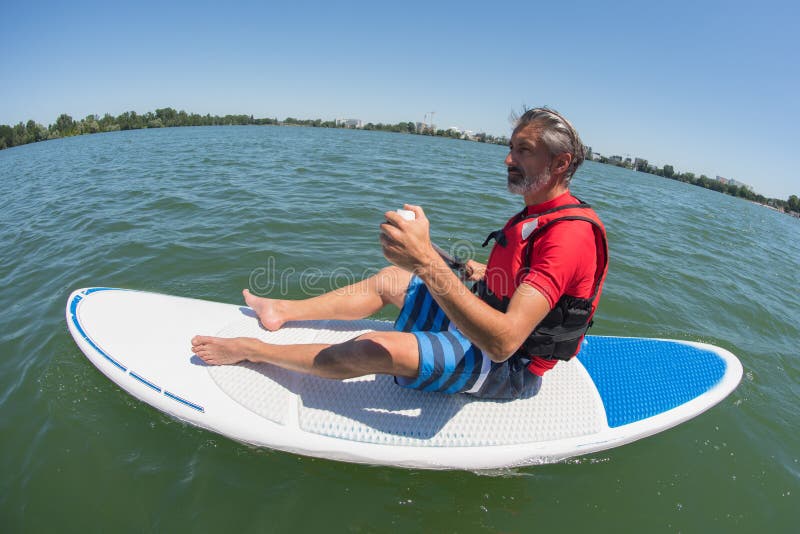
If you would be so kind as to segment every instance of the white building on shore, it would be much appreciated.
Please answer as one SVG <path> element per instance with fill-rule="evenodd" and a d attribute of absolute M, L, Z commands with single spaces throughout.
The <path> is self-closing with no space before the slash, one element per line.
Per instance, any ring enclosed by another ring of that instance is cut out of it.
<path fill-rule="evenodd" d="M 730 179 L 717 175 L 716 180 L 724 184 L 729 185 L 733 185 L 738 187 L 747 189 L 752 190 L 751 186 L 738 181 L 733 179 Z"/>
<path fill-rule="evenodd" d="M 363 122 L 359 119 L 341 119 L 337 118 L 335 122 L 337 127 L 354 128 L 359 129 L 363 127 Z"/>

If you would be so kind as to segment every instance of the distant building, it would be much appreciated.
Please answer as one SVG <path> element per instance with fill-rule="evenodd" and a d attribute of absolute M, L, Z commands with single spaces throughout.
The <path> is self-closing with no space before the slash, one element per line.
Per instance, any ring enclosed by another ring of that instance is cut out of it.
<path fill-rule="evenodd" d="M 732 185 L 741 188 L 752 190 L 751 186 L 733 179 L 730 179 L 717 175 L 716 180 L 724 184 L 728 185 Z"/>
<path fill-rule="evenodd" d="M 611 161 L 622 163 L 622 157 L 617 155 L 613 155 L 608 159 Z"/>
<path fill-rule="evenodd" d="M 361 119 L 336 119 L 336 127 L 355 128 L 362 128 L 363 126 Z"/>

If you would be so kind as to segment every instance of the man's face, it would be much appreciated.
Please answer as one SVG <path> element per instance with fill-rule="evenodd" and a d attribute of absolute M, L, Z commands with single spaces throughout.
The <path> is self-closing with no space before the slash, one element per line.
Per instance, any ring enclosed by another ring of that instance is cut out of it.
<path fill-rule="evenodd" d="M 513 132 L 509 147 L 509 152 L 505 160 L 508 170 L 508 188 L 510 192 L 523 195 L 539 191 L 549 183 L 551 178 L 550 165 L 552 159 L 546 146 L 540 140 L 540 129 L 535 125 L 528 125 Z"/>

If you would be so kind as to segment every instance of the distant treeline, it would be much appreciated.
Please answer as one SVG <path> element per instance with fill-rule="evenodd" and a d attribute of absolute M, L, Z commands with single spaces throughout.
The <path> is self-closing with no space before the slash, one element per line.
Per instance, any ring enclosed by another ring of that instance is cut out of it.
<path fill-rule="evenodd" d="M 0 125 L 0 149 L 46 140 L 85 134 L 149 128 L 228 125 L 280 125 L 331 128 L 348 128 L 347 123 L 317 119 L 305 120 L 289 117 L 282 121 L 275 118 L 256 118 L 252 115 L 226 115 L 222 117 L 177 111 L 172 108 L 162 108 L 142 115 L 130 110 L 117 116 L 105 114 L 102 118 L 92 114 L 77 122 L 69 114 L 61 114 L 54 123 L 46 127 L 32 120 L 25 123 L 21 122 L 14 126 Z M 616 157 L 608 158 L 599 155 L 596 161 L 628 168 L 692 184 L 767 205 L 788 212 L 800 213 L 800 202 L 796 195 L 791 195 L 788 200 L 772 199 L 756 193 L 752 189 L 734 184 L 727 184 L 704 175 L 696 176 L 690 172 L 676 173 L 672 165 L 665 165 L 661 168 L 650 166 L 646 160 L 637 159 L 633 162 Z M 453 130 L 434 129 L 430 126 L 411 122 L 401 122 L 396 124 L 366 123 L 361 129 L 455 138 L 504 145 L 508 143 L 507 137 L 495 137 L 485 133 L 470 134 Z"/>
<path fill-rule="evenodd" d="M 46 140 L 85 134 L 149 128 L 188 126 L 280 124 L 277 119 L 271 118 L 257 119 L 250 115 L 227 115 L 223 117 L 207 115 L 191 114 L 184 111 L 177 111 L 171 108 L 163 108 L 142 115 L 130 110 L 115 117 L 109 114 L 103 116 L 89 115 L 78 122 L 67 114 L 61 114 L 54 123 L 46 127 L 31 120 L 26 123 L 21 122 L 14 126 L 0 125 L 0 149 Z"/>
<path fill-rule="evenodd" d="M 675 172 L 673 165 L 666 165 L 659 167 L 649 165 L 648 161 L 638 158 L 632 162 L 629 157 L 624 160 L 618 156 L 607 157 L 600 156 L 595 160 L 603 163 L 618 166 L 675 180 L 734 196 L 779 209 L 787 213 L 800 214 L 800 201 L 796 195 L 792 195 L 786 200 L 768 198 L 753 191 L 750 187 L 721 181 L 701 174 L 699 177 L 690 172 Z"/>
<path fill-rule="evenodd" d="M 283 125 L 334 128 L 348 128 L 345 123 L 338 124 L 334 121 L 324 121 L 320 119 L 306 120 L 289 117 L 282 121 L 275 118 L 256 118 L 252 115 L 228 115 L 222 116 L 202 115 L 180 111 L 170 108 L 163 108 L 143 114 L 138 114 L 133 111 L 123 113 L 115 117 L 109 114 L 103 116 L 89 115 L 78 122 L 67 114 L 60 115 L 55 122 L 46 127 L 32 120 L 25 123 L 21 122 L 14 126 L 0 125 L 0 149 L 46 140 L 85 134 L 151 128 L 195 126 L 238 125 Z M 401 122 L 396 124 L 366 123 L 361 129 L 469 139 L 480 142 L 505 144 L 509 141 L 504 137 L 496 138 L 488 134 L 482 133 L 468 135 L 452 130 L 436 130 L 424 125 L 418 129 L 416 124 L 411 122 Z"/>

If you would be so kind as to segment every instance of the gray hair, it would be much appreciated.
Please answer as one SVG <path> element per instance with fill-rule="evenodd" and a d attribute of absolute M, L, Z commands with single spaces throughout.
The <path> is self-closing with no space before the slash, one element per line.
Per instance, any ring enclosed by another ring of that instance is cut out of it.
<path fill-rule="evenodd" d="M 555 110 L 543 107 L 530 109 L 523 108 L 523 115 L 512 114 L 511 119 L 514 124 L 514 131 L 517 131 L 529 125 L 535 125 L 541 127 L 542 131 L 541 136 L 542 141 L 552 156 L 564 153 L 572 154 L 572 160 L 564 176 L 565 183 L 569 184 L 578 167 L 582 164 L 585 158 L 585 151 L 584 146 L 577 132 L 570 122 Z"/>

